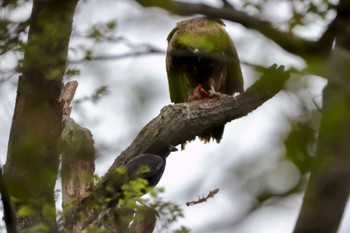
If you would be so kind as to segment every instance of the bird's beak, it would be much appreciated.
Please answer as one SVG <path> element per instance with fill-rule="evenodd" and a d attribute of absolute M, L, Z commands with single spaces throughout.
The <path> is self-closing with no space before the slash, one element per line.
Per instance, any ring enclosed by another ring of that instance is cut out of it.
<path fill-rule="evenodd" d="M 176 146 L 171 145 L 169 145 L 169 152 L 174 152 L 179 150 L 175 147 Z"/>

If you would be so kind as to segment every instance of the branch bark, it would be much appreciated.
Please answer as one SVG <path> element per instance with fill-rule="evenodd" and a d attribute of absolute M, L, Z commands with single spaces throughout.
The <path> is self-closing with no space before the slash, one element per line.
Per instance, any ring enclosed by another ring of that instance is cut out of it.
<path fill-rule="evenodd" d="M 131 159 L 138 154 L 143 153 L 163 154 L 168 152 L 168 145 L 178 145 L 193 139 L 198 135 L 213 128 L 244 116 L 256 109 L 282 89 L 284 83 L 290 75 L 285 71 L 283 66 L 278 67 L 274 65 L 264 73 L 262 78 L 242 94 L 236 97 L 224 95 L 220 95 L 218 99 L 213 99 L 170 105 L 163 108 L 158 116 L 148 123 L 139 133 L 131 145 L 117 157 L 107 174 L 113 173 L 118 166 L 126 164 Z"/>
<path fill-rule="evenodd" d="M 73 208 L 72 203 L 76 203 L 83 199 L 93 188 L 93 177 L 95 169 L 95 154 L 94 141 L 91 132 L 87 129 L 80 126 L 73 119 L 69 118 L 65 120 L 65 127 L 62 134 L 62 138 L 64 143 L 64 149 L 62 155 L 61 175 L 62 177 L 62 206 L 65 213 L 69 213 L 64 215 L 64 221 L 66 225 L 72 226 L 71 222 L 72 216 L 70 213 L 74 213 L 74 211 L 69 211 Z M 75 232 L 82 232 L 83 222 L 75 222 L 73 230 Z"/>

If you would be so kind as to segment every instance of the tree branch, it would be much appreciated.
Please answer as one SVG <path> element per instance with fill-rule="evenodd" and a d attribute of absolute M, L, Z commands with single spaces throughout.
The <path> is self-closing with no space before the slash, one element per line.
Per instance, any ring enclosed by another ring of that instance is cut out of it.
<path fill-rule="evenodd" d="M 124 151 L 117 158 L 107 173 L 113 173 L 116 167 L 123 165 L 136 155 L 142 153 L 146 153 L 163 154 L 168 152 L 168 145 L 178 145 L 193 139 L 197 136 L 218 126 L 247 115 L 271 98 L 281 90 L 285 82 L 289 77 L 289 73 L 285 71 L 283 66 L 278 66 L 274 65 L 267 69 L 261 79 L 239 96 L 235 97 L 228 95 L 220 95 L 218 99 L 214 99 L 169 105 L 163 108 L 158 116 L 148 123 L 139 133 L 131 145 Z M 277 76 L 279 78 L 272 78 Z"/>
<path fill-rule="evenodd" d="M 107 173 L 103 178 L 96 186 L 96 190 L 104 190 L 103 184 L 105 180 L 116 175 L 116 168 L 125 164 L 139 154 L 144 153 L 162 154 L 169 153 L 169 145 L 178 145 L 193 139 L 204 132 L 238 118 L 245 116 L 260 106 L 265 102 L 277 94 L 282 89 L 285 82 L 289 77 L 289 73 L 285 71 L 283 66 L 278 67 L 274 65 L 267 69 L 261 79 L 239 96 L 235 97 L 227 95 L 221 95 L 216 99 L 207 99 L 199 101 L 169 105 L 163 108 L 158 116 L 149 122 L 139 133 L 130 146 L 119 155 Z M 84 205 L 79 212 L 85 215 L 90 214 L 85 209 Z M 86 215 L 83 219 L 90 219 Z M 93 191 L 90 195 L 96 195 Z"/>
<path fill-rule="evenodd" d="M 239 11 L 232 7 L 215 8 L 205 4 L 188 3 L 170 0 L 159 1 L 139 0 L 134 0 L 145 7 L 158 7 L 179 15 L 188 16 L 196 14 L 202 14 L 208 16 L 208 17 L 225 19 L 242 25 L 247 28 L 255 30 L 259 32 L 276 43 L 285 50 L 291 53 L 304 57 L 313 56 L 323 54 L 325 49 L 324 44 L 321 44 L 317 41 L 310 41 L 292 34 L 280 31 L 272 26 L 271 22 L 253 17 L 244 12 Z M 329 48 L 332 44 L 328 44 Z"/>

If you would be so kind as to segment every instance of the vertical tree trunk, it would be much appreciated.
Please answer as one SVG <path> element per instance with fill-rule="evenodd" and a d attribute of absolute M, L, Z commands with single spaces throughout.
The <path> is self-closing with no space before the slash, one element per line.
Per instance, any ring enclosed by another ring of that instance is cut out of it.
<path fill-rule="evenodd" d="M 16 101 L 9 141 L 7 159 L 4 171 L 5 178 L 10 195 L 15 199 L 13 203 L 15 212 L 25 207 L 25 216 L 17 216 L 17 229 L 27 229 L 37 224 L 41 223 L 49 227 L 48 231 L 53 232 L 57 231 L 55 209 L 54 190 L 57 174 L 60 150 L 59 144 L 62 127 L 62 106 L 59 101 L 66 61 L 69 41 L 72 28 L 72 23 L 77 0 L 35 0 L 33 3 L 28 40 L 25 51 L 22 69 L 22 76 L 19 78 Z"/>
<path fill-rule="evenodd" d="M 319 135 L 315 166 L 312 172 L 304 198 L 303 203 L 294 232 L 297 233 L 317 232 L 324 233 L 334 233 L 338 230 L 350 192 L 350 145 L 349 141 L 350 135 L 350 43 L 350 2 L 347 0 L 340 2 L 338 10 L 338 17 L 335 49 L 333 50 L 329 60 L 330 63 L 328 84 L 325 88 L 323 94 L 323 113 L 321 126 Z"/>

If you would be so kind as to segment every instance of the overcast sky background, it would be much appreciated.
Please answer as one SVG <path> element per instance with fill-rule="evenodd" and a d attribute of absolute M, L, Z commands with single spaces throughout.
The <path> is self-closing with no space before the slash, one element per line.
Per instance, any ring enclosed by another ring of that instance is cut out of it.
<path fill-rule="evenodd" d="M 302 200 L 302 194 L 293 195 L 280 201 L 270 202 L 244 220 L 239 221 L 246 213 L 249 206 L 255 202 L 254 195 L 266 186 L 281 192 L 294 186 L 298 175 L 296 167 L 282 158 L 285 152 L 283 142 L 291 127 L 288 119 L 298 119 L 301 115 L 301 102 L 291 91 L 284 91 L 247 116 L 227 124 L 223 138 L 220 144 L 213 142 L 205 144 L 196 140 L 187 144 L 186 150 L 170 154 L 165 172 L 158 186 L 166 188 L 162 199 L 180 204 L 185 214 L 173 228 L 183 225 L 191 229 L 193 233 L 214 232 L 221 233 L 235 232 L 240 233 L 287 233 L 292 231 Z M 143 126 L 159 114 L 162 107 L 170 103 L 165 66 L 165 54 L 153 55 L 69 65 L 81 70 L 80 76 L 72 77 L 79 82 L 76 100 L 91 95 L 100 86 L 108 86 L 108 94 L 95 104 L 85 101 L 78 105 L 74 103 L 72 117 L 79 123 L 92 131 L 98 152 L 96 171 L 98 175 L 103 175 L 115 159 L 132 141 Z M 93 48 L 95 55 L 115 55 L 129 52 L 130 48 L 124 44 L 110 43 L 95 44 L 78 36 L 85 33 L 88 28 L 95 23 L 116 20 L 117 24 L 115 35 L 127 38 L 130 43 L 137 44 L 146 43 L 166 50 L 166 37 L 177 22 L 186 18 L 176 16 L 159 9 L 143 8 L 133 1 L 127 0 L 111 1 L 113 0 L 95 1 L 80 1 L 75 18 L 73 36 L 69 56 L 71 60 L 78 58 L 83 48 Z M 288 67 L 304 68 L 304 62 L 299 58 L 286 53 L 277 46 L 254 31 L 248 30 L 239 25 L 225 21 L 227 30 L 235 43 L 241 61 L 268 66 L 274 63 Z M 2 107 L 0 111 L 0 144 L 1 164 L 5 163 L 8 137 L 15 99 L 16 76 L 9 81 L 0 85 L 0 103 Z M 309 77 L 292 77 L 290 90 L 297 90 L 298 94 L 303 97 L 304 103 L 310 106 L 315 102 L 321 105 L 321 91 L 326 82 L 323 78 Z M 283 24 L 288 18 L 288 9 L 283 0 L 267 6 L 262 17 Z M 309 38 L 317 38 L 325 25 L 316 21 L 311 27 L 297 29 L 298 33 Z M 187 207 L 185 203 L 204 195 L 217 187 L 221 191 L 214 197 L 203 204 Z M 246 89 L 259 77 L 249 67 L 243 65 L 242 68 Z M 11 16 L 19 19 L 28 17 L 30 13 L 30 3 L 15 11 Z M 8 68 L 15 64 L 13 55 L 0 62 L 1 69 Z M 349 212 L 339 233 L 350 232 Z M 208 0 L 203 2 L 219 6 L 220 1 Z M 2 16 L 10 13 L 1 11 Z"/>

